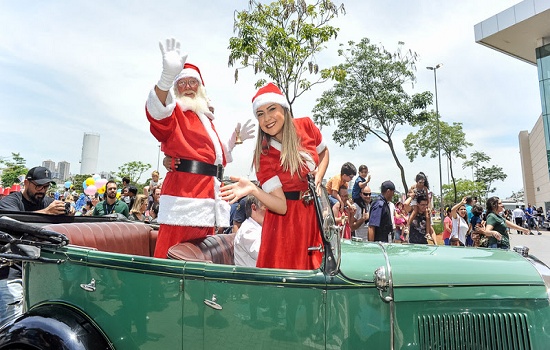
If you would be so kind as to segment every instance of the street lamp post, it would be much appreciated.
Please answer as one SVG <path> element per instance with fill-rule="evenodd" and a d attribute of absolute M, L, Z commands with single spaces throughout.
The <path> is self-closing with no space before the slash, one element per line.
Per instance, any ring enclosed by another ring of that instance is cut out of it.
<path fill-rule="evenodd" d="M 437 76 L 436 71 L 442 66 L 441 62 L 434 67 L 426 67 L 427 69 L 432 70 L 434 74 L 435 96 L 435 101 L 437 120 L 437 132 L 438 152 L 439 170 L 440 192 L 440 213 L 441 221 L 443 224 L 444 216 L 443 200 L 442 193 L 442 178 L 441 155 L 441 149 L 440 126 L 440 121 L 438 109 L 438 104 L 437 81 Z"/>

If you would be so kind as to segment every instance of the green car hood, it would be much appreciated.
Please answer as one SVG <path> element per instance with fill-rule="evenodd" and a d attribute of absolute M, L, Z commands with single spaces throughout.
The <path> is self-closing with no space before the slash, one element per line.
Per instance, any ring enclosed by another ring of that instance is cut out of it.
<path fill-rule="evenodd" d="M 385 249 L 390 263 L 393 282 L 394 287 L 435 286 L 451 286 L 468 285 L 473 286 L 504 285 L 543 285 L 542 278 L 531 263 L 516 252 L 497 249 L 473 248 L 425 245 L 403 244 L 392 244 L 362 243 L 343 241 L 342 246 L 341 274 L 350 279 L 368 282 L 372 282 L 375 269 L 386 264 L 383 250 Z"/>

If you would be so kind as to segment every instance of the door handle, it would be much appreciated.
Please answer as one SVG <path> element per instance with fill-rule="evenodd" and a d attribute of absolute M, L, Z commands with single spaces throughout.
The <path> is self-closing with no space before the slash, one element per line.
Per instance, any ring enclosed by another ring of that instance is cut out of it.
<path fill-rule="evenodd" d="M 204 302 L 206 305 L 216 310 L 222 310 L 222 306 L 217 303 L 217 299 L 215 294 L 214 293 L 211 300 L 205 299 Z"/>
<path fill-rule="evenodd" d="M 89 284 L 80 284 L 80 287 L 86 291 L 91 292 L 95 292 L 96 288 L 96 283 L 95 279 L 92 278 Z"/>

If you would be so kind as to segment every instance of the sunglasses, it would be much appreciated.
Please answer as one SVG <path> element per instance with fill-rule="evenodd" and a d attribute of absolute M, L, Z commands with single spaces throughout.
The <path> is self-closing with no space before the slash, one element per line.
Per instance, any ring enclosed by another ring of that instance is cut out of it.
<path fill-rule="evenodd" d="M 367 196 L 371 196 L 371 193 L 365 193 L 361 192 L 361 195 Z"/>
<path fill-rule="evenodd" d="M 48 189 L 50 185 L 50 183 L 42 184 L 44 185 L 39 185 L 35 182 L 34 181 L 30 181 L 36 188 L 38 190 Z"/>

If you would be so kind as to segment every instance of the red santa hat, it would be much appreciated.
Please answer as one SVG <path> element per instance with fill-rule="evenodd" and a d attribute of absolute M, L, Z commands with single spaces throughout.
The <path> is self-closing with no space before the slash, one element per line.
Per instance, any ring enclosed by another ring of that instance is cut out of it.
<path fill-rule="evenodd" d="M 286 98 L 282 93 L 280 89 L 273 83 L 270 83 L 260 88 L 252 100 L 253 106 L 253 112 L 255 116 L 258 108 L 266 104 L 271 103 L 276 103 L 280 105 L 285 108 L 290 109 L 290 106 Z"/>
<path fill-rule="evenodd" d="M 194 78 L 201 82 L 201 83 L 204 87 L 204 82 L 202 78 L 202 76 L 198 67 L 194 65 L 189 63 L 185 63 L 182 71 L 178 74 L 174 80 L 174 84 L 178 81 L 183 78 L 190 77 Z"/>

